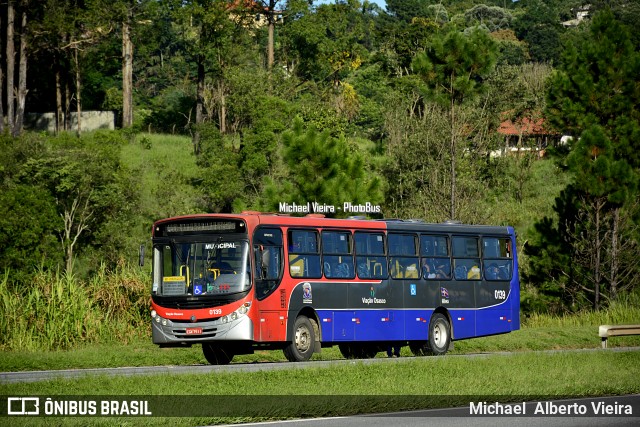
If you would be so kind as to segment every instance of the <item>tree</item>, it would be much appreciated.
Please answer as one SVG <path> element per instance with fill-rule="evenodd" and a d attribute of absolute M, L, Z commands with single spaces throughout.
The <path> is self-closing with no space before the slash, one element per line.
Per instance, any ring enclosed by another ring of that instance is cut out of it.
<path fill-rule="evenodd" d="M 346 76 L 361 66 L 366 61 L 368 52 L 366 45 L 368 41 L 368 34 L 373 24 L 371 10 L 357 8 L 358 2 L 326 4 L 319 6 L 314 13 L 304 15 L 296 19 L 291 19 L 283 30 L 283 43 L 286 47 L 287 53 L 287 62 L 300 78 L 320 82 L 330 82 L 336 89 Z"/>
<path fill-rule="evenodd" d="M 524 13 L 518 16 L 514 23 L 514 28 L 519 39 L 528 43 L 531 59 L 538 62 L 557 62 L 560 56 L 561 50 L 560 38 L 563 32 L 558 13 L 554 6 L 553 2 L 545 2 L 541 0 L 532 0 L 527 3 Z"/>
<path fill-rule="evenodd" d="M 70 117 L 71 93 L 70 86 L 72 82 L 71 71 L 71 46 L 69 42 L 72 34 L 75 34 L 77 21 L 81 19 L 84 11 L 74 1 L 66 0 L 48 0 L 42 7 L 47 13 L 41 12 L 40 19 L 32 23 L 35 32 L 33 51 L 36 67 L 48 68 L 53 79 L 46 87 L 50 85 L 54 87 L 53 95 L 49 92 L 35 97 L 32 101 L 40 107 L 47 108 L 50 104 L 55 110 L 55 133 L 69 129 L 70 123 Z M 35 93 L 40 92 L 37 87 Z"/>
<path fill-rule="evenodd" d="M 71 273 L 78 250 L 89 245 L 88 235 L 100 228 L 121 205 L 112 197 L 122 191 L 116 188 L 120 166 L 119 151 L 111 138 L 85 140 L 63 135 L 52 141 L 37 157 L 29 158 L 21 168 L 18 182 L 30 185 L 38 185 L 46 188 L 55 202 L 56 210 L 61 220 L 60 228 L 56 230 L 64 257 L 66 270 Z"/>
<path fill-rule="evenodd" d="M 340 207 L 346 202 L 354 204 L 364 204 L 368 202 L 375 205 L 381 201 L 380 179 L 372 173 L 366 173 L 362 156 L 358 153 L 351 152 L 344 138 L 334 138 L 326 131 L 320 133 L 313 127 L 305 130 L 302 120 L 297 117 L 291 130 L 283 134 L 283 158 L 288 168 L 288 173 L 281 182 L 270 181 L 266 189 L 266 209 L 276 211 L 282 202 L 302 204 L 315 202 Z M 348 213 L 336 211 L 337 217 Z"/>
<path fill-rule="evenodd" d="M 278 9 L 279 5 L 282 0 L 258 0 L 256 4 L 260 6 L 257 9 L 253 11 L 266 17 L 268 31 L 267 54 L 267 67 L 270 71 L 272 69 L 275 61 L 274 47 L 275 43 L 275 25 L 278 19 L 278 16 L 282 15 L 283 11 Z"/>
<path fill-rule="evenodd" d="M 6 64 L 7 68 L 6 79 L 7 85 L 6 90 L 7 120 L 10 134 L 15 137 L 22 133 L 23 127 L 27 89 L 27 55 L 28 45 L 27 12 L 29 5 L 28 0 L 21 0 L 17 9 L 16 9 L 14 0 L 9 0 L 7 4 L 7 22 L 6 45 Z M 19 37 L 20 41 L 18 51 L 19 64 L 18 69 L 18 86 L 14 87 L 15 61 L 15 24 L 16 10 L 20 18 Z"/>
<path fill-rule="evenodd" d="M 387 0 L 386 3 L 388 12 L 397 19 L 409 23 L 414 17 L 429 17 L 428 7 L 433 3 L 437 3 L 436 1 L 424 0 Z"/>
<path fill-rule="evenodd" d="M 636 226 L 628 219 L 637 214 L 638 183 L 640 179 L 640 114 L 637 109 L 640 98 L 640 55 L 631 42 L 629 30 L 616 19 L 610 11 L 604 11 L 594 16 L 586 36 L 575 44 L 569 45 L 558 70 L 552 77 L 548 96 L 547 115 L 556 126 L 579 137 L 574 140 L 565 163 L 575 180 L 563 193 L 566 202 L 557 205 L 558 223 L 540 231 L 539 242 L 528 249 L 533 256 L 541 256 L 540 248 L 551 235 L 564 236 L 564 244 L 555 248 L 564 254 L 550 253 L 549 257 L 565 258 L 568 262 L 569 273 L 561 267 L 551 270 L 543 263 L 534 274 L 551 282 L 556 282 L 569 293 L 586 296 L 594 309 L 602 306 L 602 297 L 615 299 L 621 285 L 621 276 L 631 281 L 626 286 L 637 286 L 640 282 L 627 273 L 630 269 L 637 271 L 636 264 L 625 264 L 628 257 L 623 251 L 639 249 L 623 247 L 621 236 L 635 233 Z M 571 209 L 562 208 L 571 205 Z"/>
<path fill-rule="evenodd" d="M 228 92 L 225 75 L 229 66 L 234 61 L 233 54 L 237 42 L 243 39 L 247 15 L 244 11 L 244 4 L 240 3 L 232 9 L 225 0 L 195 0 L 186 2 L 180 1 L 174 8 L 174 18 L 178 20 L 186 47 L 196 64 L 196 96 L 195 127 L 193 135 L 194 152 L 198 155 L 200 148 L 199 140 L 200 136 L 199 128 L 205 121 L 205 103 L 206 79 L 209 74 L 213 82 L 211 90 L 212 94 L 216 99 L 218 126 L 222 134 L 227 133 L 227 107 L 226 103 Z"/>
<path fill-rule="evenodd" d="M 129 1 L 125 5 L 124 17 L 122 21 L 122 75 L 123 109 L 122 128 L 130 127 L 133 123 L 133 46 L 131 34 L 131 30 L 134 12 L 133 11 L 133 1 Z"/>
<path fill-rule="evenodd" d="M 509 11 L 500 7 L 492 6 L 488 6 L 484 4 L 479 4 L 468 10 L 464 14 L 465 20 L 467 26 L 474 26 L 478 25 L 487 29 L 491 32 L 511 28 L 513 16 Z"/>
<path fill-rule="evenodd" d="M 212 124 L 202 125 L 200 131 L 201 145 L 201 152 L 197 159 L 197 164 L 201 170 L 200 178 L 197 185 L 203 195 L 202 208 L 209 212 L 234 212 L 234 203 L 238 203 L 244 196 L 244 182 L 240 167 L 240 157 L 237 152 L 226 145 L 221 132 Z"/>
<path fill-rule="evenodd" d="M 467 34 L 455 30 L 436 35 L 426 50 L 416 56 L 413 62 L 413 67 L 415 71 L 425 82 L 429 88 L 428 96 L 443 106 L 448 109 L 450 128 L 449 140 L 450 184 L 450 219 L 456 219 L 456 163 L 459 155 L 460 145 L 468 130 L 460 120 L 457 114 L 461 106 L 478 95 L 483 89 L 483 80 L 493 69 L 495 62 L 497 49 L 496 45 L 486 32 L 475 28 Z"/>

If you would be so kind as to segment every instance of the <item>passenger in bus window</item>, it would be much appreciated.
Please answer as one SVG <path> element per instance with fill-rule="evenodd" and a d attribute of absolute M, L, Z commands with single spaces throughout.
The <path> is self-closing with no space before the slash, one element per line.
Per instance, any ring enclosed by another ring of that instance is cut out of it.
<path fill-rule="evenodd" d="M 487 267 L 487 268 L 485 272 L 486 278 L 489 280 L 498 280 L 499 270 L 497 264 L 493 263 Z"/>
<path fill-rule="evenodd" d="M 507 280 L 511 277 L 510 270 L 510 264 L 506 264 L 497 269 L 497 278 L 500 280 Z"/>
<path fill-rule="evenodd" d="M 469 270 L 467 274 L 467 279 L 472 280 L 480 280 L 481 278 L 481 274 L 480 269 L 475 263 Z"/>
<path fill-rule="evenodd" d="M 436 278 L 436 270 L 434 264 L 433 266 L 433 261 L 432 261 L 428 259 L 424 259 L 423 261 L 422 272 L 423 278 L 432 279 Z"/>
<path fill-rule="evenodd" d="M 358 278 L 370 278 L 370 276 L 371 276 L 369 267 L 363 262 L 358 262 L 357 267 Z"/>
<path fill-rule="evenodd" d="M 438 263 L 436 265 L 435 271 L 437 280 L 438 279 L 449 279 L 451 274 L 451 266 L 450 261 L 451 260 L 447 259 L 442 258 L 444 259 L 437 259 Z"/>

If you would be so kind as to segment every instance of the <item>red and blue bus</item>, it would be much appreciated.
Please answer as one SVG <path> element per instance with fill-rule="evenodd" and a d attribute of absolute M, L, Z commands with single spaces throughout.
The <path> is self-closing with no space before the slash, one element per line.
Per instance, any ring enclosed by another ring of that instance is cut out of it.
<path fill-rule="evenodd" d="M 252 353 L 257 349 L 282 349 L 288 361 L 304 361 L 323 348 L 337 345 L 346 358 L 370 358 L 389 346 L 408 346 L 415 355 L 445 354 L 452 341 L 504 333 L 519 329 L 519 308 L 520 298 L 515 233 L 513 227 L 467 225 L 456 223 L 431 224 L 413 220 L 330 219 L 311 215 L 300 217 L 252 212 L 237 214 L 205 214 L 175 217 L 156 221 L 153 227 L 152 339 L 160 347 L 180 347 L 201 344 L 205 358 L 210 364 L 228 364 L 235 355 Z"/>

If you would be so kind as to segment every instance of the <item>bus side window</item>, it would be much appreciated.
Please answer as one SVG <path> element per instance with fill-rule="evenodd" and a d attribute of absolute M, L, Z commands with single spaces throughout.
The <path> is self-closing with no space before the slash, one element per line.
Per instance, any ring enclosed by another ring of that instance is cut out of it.
<path fill-rule="evenodd" d="M 351 232 L 347 231 L 322 231 L 322 245 L 324 276 L 327 278 L 342 278 L 353 279 L 355 275 L 351 237 Z"/>
<path fill-rule="evenodd" d="M 447 280 L 451 278 L 451 264 L 449 250 L 449 237 L 441 235 L 426 235 L 424 234 L 420 236 L 420 254 L 422 258 L 421 264 L 422 268 L 422 277 L 429 280 Z"/>
<path fill-rule="evenodd" d="M 482 280 L 480 256 L 478 248 L 478 237 L 455 236 L 452 238 L 453 264 L 454 278 L 461 281 L 470 280 Z"/>
<path fill-rule="evenodd" d="M 418 266 L 419 264 L 416 248 L 416 236 L 412 234 L 407 234 L 389 233 L 387 237 L 389 250 L 390 262 L 390 273 L 392 278 L 418 278 L 420 274 Z"/>
<path fill-rule="evenodd" d="M 288 235 L 289 259 L 289 272 L 291 277 L 302 278 L 319 278 L 322 274 L 320 259 L 318 239 L 318 232 L 315 230 L 289 230 Z"/>
<path fill-rule="evenodd" d="M 356 232 L 354 235 L 356 259 L 356 271 L 359 279 L 386 279 L 388 275 L 388 269 L 384 241 L 384 234 L 380 233 L 360 232 Z"/>

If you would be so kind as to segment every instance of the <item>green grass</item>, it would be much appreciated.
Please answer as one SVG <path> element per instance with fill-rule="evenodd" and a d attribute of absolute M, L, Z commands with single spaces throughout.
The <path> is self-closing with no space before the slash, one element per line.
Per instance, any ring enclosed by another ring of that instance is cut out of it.
<path fill-rule="evenodd" d="M 466 358 L 440 357 L 408 359 L 402 363 L 363 364 L 358 362 L 330 367 L 237 373 L 223 373 L 121 377 L 96 377 L 73 380 L 58 380 L 35 383 L 7 384 L 0 385 L 0 395 L 36 395 L 45 396 L 64 395 L 91 396 L 124 395 L 132 396 L 171 395 L 179 402 L 175 395 L 202 395 L 201 403 L 209 401 L 212 405 L 220 396 L 223 403 L 233 401 L 223 396 L 263 396 L 273 404 L 259 413 L 251 413 L 250 408 L 237 406 L 238 418 L 172 418 L 170 423 L 177 425 L 196 425 L 246 420 L 246 416 L 255 415 L 277 419 L 302 413 L 306 416 L 326 416 L 466 405 L 470 399 L 491 398 L 502 401 L 518 401 L 532 399 L 630 394 L 640 392 L 640 352 L 621 352 L 598 351 L 586 353 L 532 353 Z M 115 424 L 126 422 L 137 425 L 158 425 L 158 419 L 97 419 L 77 418 L 84 423 Z M 288 395 L 275 405 L 269 396 Z M 249 399 L 238 397 L 235 405 L 246 405 Z M 344 397 L 321 398 L 321 396 L 348 395 Z M 34 420 L 34 424 L 43 423 L 47 420 Z M 383 398 L 367 398 L 362 396 L 379 396 Z"/>
<path fill-rule="evenodd" d="M 123 147 L 121 153 L 122 162 L 130 169 L 136 171 L 142 186 L 141 203 L 141 211 L 152 216 L 154 220 L 170 216 L 195 213 L 194 209 L 197 204 L 198 193 L 190 184 L 191 180 L 198 178 L 198 170 L 191 140 L 189 137 L 176 135 L 154 134 L 138 134 L 133 142 Z"/>
<path fill-rule="evenodd" d="M 161 349 L 151 343 L 151 339 L 138 339 L 128 343 L 87 344 L 73 350 L 44 352 L 22 351 L 4 351 L 0 360 L 0 372 L 35 370 L 50 370 L 74 368 L 91 368 L 108 367 L 206 364 L 200 345 L 195 345 L 191 348 Z M 600 348 L 601 344 L 597 332 L 597 326 L 573 326 L 571 327 L 527 327 L 509 334 L 458 341 L 454 342 L 454 349 L 449 354 L 464 354 L 509 351 L 521 352 L 543 350 Z M 252 355 L 235 356 L 233 363 L 286 362 L 282 351 L 258 351 Z M 640 346 L 640 336 L 609 338 L 609 347 L 619 347 Z M 323 349 L 321 353 L 313 356 L 313 360 L 335 360 L 343 358 L 337 347 Z M 402 357 L 412 357 L 411 353 L 407 347 L 402 347 Z M 380 352 L 377 357 L 385 357 L 384 352 Z"/>
<path fill-rule="evenodd" d="M 44 351 L 42 347 L 33 348 L 5 346 L 0 356 L 0 371 L 48 370 L 72 368 L 172 365 L 189 365 L 206 363 L 199 344 L 189 348 L 161 349 L 151 343 L 150 328 L 144 304 L 130 294 L 123 294 L 125 289 L 138 289 L 136 295 L 146 295 L 144 280 L 126 269 L 116 272 L 106 272 L 88 286 L 103 288 L 100 300 L 93 302 L 92 317 L 98 312 L 113 325 L 113 330 L 97 342 L 79 339 L 75 346 L 66 350 Z M 557 316 L 535 314 L 523 319 L 521 330 L 507 334 L 457 341 L 451 354 L 465 354 L 482 352 L 547 350 L 566 349 L 598 348 L 602 345 L 598 334 L 598 326 L 604 324 L 637 324 L 640 320 L 640 297 L 636 292 L 614 303 L 605 310 L 597 312 L 587 311 L 571 315 Z M 282 351 L 258 351 L 252 355 L 235 356 L 234 363 L 244 363 L 286 361 Z M 20 311 L 14 319 L 4 314 L 4 339 L 10 339 L 13 330 L 28 316 Z M 640 336 L 609 338 L 609 347 L 640 346 Z M 343 358 L 336 347 L 323 349 L 321 353 L 314 355 L 314 360 L 333 360 Z M 133 304 L 146 314 L 132 320 L 124 315 L 131 310 Z M 5 301 L 8 306 L 22 307 L 22 302 L 9 297 L 5 291 Z M 23 307 L 29 312 L 43 310 L 39 305 Z M 121 312 L 105 316 L 114 307 L 120 308 Z M 411 356 L 409 349 L 405 346 L 402 350 L 402 356 Z M 29 341 L 38 339 L 37 335 L 27 335 Z M 131 333 L 135 324 L 139 334 Z M 59 302 L 46 300 L 49 305 Z M 114 337 L 120 331 L 120 337 Z"/>

